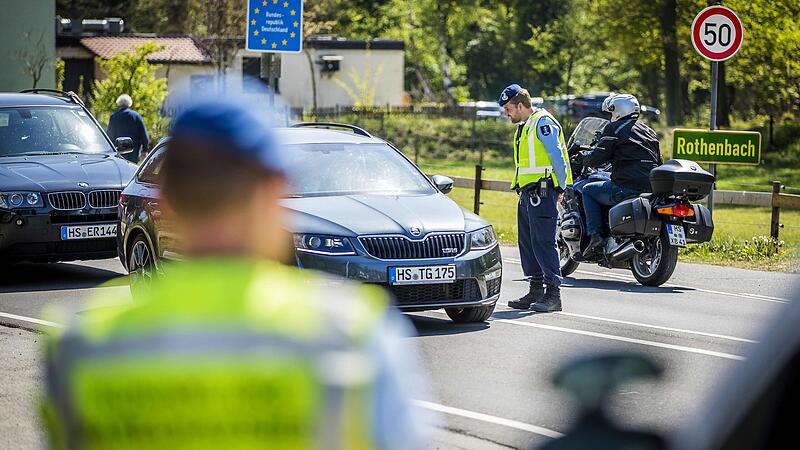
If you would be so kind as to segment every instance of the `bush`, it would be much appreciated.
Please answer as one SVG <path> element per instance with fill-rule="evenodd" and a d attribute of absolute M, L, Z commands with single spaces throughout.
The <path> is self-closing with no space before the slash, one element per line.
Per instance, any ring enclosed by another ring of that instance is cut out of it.
<path fill-rule="evenodd" d="M 764 235 L 755 236 L 748 240 L 738 240 L 726 235 L 717 236 L 715 235 L 710 242 L 690 246 L 682 250 L 682 254 L 689 256 L 695 256 L 707 259 L 715 259 L 719 260 L 751 262 L 761 260 L 775 258 L 779 258 L 785 250 L 785 243 Z"/>

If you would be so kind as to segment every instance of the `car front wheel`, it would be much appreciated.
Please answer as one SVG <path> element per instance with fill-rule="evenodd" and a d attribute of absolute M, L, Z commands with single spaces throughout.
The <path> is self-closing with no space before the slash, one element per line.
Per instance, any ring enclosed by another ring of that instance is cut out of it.
<path fill-rule="evenodd" d="M 495 308 L 495 304 L 492 305 L 463 308 L 446 308 L 445 311 L 454 323 L 474 323 L 486 321 L 492 314 Z"/>

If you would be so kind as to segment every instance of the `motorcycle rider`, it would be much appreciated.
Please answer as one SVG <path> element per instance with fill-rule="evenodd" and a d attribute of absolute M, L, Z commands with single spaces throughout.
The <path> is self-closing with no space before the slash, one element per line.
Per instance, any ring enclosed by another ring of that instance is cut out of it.
<path fill-rule="evenodd" d="M 611 121 L 604 128 L 591 150 L 580 153 L 574 157 L 575 162 L 590 167 L 595 167 L 611 161 L 611 181 L 596 181 L 583 186 L 583 199 L 587 230 L 590 237 L 589 245 L 583 253 L 584 258 L 589 258 L 604 245 L 603 228 L 602 205 L 613 206 L 627 198 L 634 197 L 644 192 L 651 192 L 649 176 L 651 170 L 662 164 L 658 138 L 654 130 L 645 124 L 638 121 L 640 106 L 636 97 L 630 94 L 612 94 L 603 102 L 602 110 L 611 114 Z"/>

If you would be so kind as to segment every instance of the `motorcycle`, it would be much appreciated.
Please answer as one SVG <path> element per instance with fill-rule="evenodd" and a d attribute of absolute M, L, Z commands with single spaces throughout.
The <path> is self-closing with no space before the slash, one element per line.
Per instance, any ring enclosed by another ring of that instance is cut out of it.
<path fill-rule="evenodd" d="M 587 260 L 582 255 L 591 239 L 586 232 L 585 214 L 583 209 L 582 188 L 590 182 L 610 180 L 610 164 L 593 169 L 572 161 L 573 185 L 565 189 L 563 202 L 559 207 L 558 243 L 562 275 L 566 276 L 574 272 L 581 263 L 595 263 L 603 267 L 630 269 L 637 282 L 647 286 L 660 286 L 669 280 L 676 267 L 679 249 L 690 244 L 706 242 L 711 239 L 714 227 L 711 213 L 705 206 L 695 203 L 709 195 L 716 178 L 692 161 L 673 159 L 655 168 L 649 173 L 652 192 L 624 200 L 614 206 L 604 208 L 604 236 L 608 236 L 604 246 Z M 609 121 L 601 118 L 589 117 L 582 120 L 570 137 L 567 147 L 571 159 L 581 151 L 589 150 Z"/>

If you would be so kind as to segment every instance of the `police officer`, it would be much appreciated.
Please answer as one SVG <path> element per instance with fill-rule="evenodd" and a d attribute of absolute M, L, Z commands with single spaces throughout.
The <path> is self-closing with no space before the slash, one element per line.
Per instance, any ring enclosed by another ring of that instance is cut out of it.
<path fill-rule="evenodd" d="M 612 166 L 610 181 L 598 181 L 584 185 L 583 192 L 584 211 L 586 216 L 587 232 L 590 236 L 590 241 L 582 256 L 590 258 L 604 245 L 602 205 L 610 206 L 645 192 L 651 192 L 649 176 L 651 170 L 662 164 L 658 138 L 654 130 L 645 124 L 637 121 L 640 111 L 639 103 L 635 96 L 628 94 L 612 94 L 603 102 L 602 109 L 611 115 L 611 121 L 603 130 L 592 150 L 576 155 L 576 163 L 594 167 L 610 161 Z"/>
<path fill-rule="evenodd" d="M 531 307 L 538 312 L 560 311 L 562 307 L 560 293 L 561 278 L 559 254 L 556 242 L 556 229 L 558 217 L 557 205 L 562 200 L 564 188 L 572 183 L 572 176 L 561 126 L 551 114 L 543 109 L 533 109 L 530 94 L 516 83 L 504 89 L 498 101 L 512 122 L 519 124 L 514 137 L 514 155 L 516 171 L 512 186 L 519 194 L 518 213 L 518 240 L 523 272 L 530 281 L 530 291 L 520 299 L 508 302 L 509 307 L 526 310 Z"/>
<path fill-rule="evenodd" d="M 286 448 L 397 449 L 422 448 L 418 411 L 410 404 L 410 391 L 418 382 L 410 352 L 398 338 L 409 333 L 400 313 L 387 309 L 387 296 L 376 288 L 337 281 L 276 263 L 287 254 L 287 235 L 282 229 L 283 210 L 278 202 L 286 193 L 286 168 L 271 133 L 251 111 L 227 101 L 206 101 L 187 108 L 175 121 L 163 166 L 163 193 L 183 238 L 186 261 L 163 267 L 164 274 L 127 306 L 91 309 L 67 330 L 49 340 L 47 348 L 47 398 L 43 410 L 53 449 L 205 449 Z"/>

